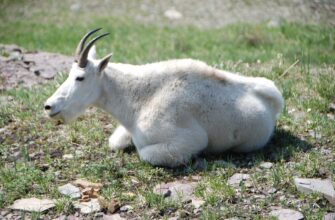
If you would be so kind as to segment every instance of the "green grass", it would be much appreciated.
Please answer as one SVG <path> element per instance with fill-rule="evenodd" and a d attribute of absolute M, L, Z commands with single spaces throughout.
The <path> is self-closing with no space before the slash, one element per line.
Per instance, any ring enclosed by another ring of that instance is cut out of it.
<path fill-rule="evenodd" d="M 57 191 L 58 186 L 81 177 L 105 184 L 100 194 L 109 199 L 116 198 L 123 204 L 128 204 L 134 207 L 134 215 L 150 218 L 167 218 L 178 212 L 188 212 L 190 216 L 206 219 L 213 219 L 235 217 L 254 219 L 270 219 L 267 215 L 273 205 L 301 210 L 307 219 L 319 219 L 328 211 L 335 210 L 321 195 L 304 195 L 296 191 L 293 181 L 293 176 L 316 178 L 328 177 L 335 181 L 334 149 L 335 141 L 335 121 L 329 117 L 328 104 L 333 101 L 335 94 L 335 48 L 334 44 L 335 28 L 321 25 L 307 25 L 284 23 L 278 27 L 269 29 L 266 25 L 234 24 L 218 29 L 201 29 L 193 27 L 172 27 L 137 23 L 131 20 L 109 17 L 92 17 L 89 22 L 82 22 L 78 19 L 72 22 L 65 22 L 68 17 L 64 13 L 64 21 L 55 23 L 56 17 L 52 15 L 41 22 L 46 12 L 35 13 L 27 20 L 21 13 L 14 18 L 10 16 L 11 8 L 22 2 L 11 2 L 0 16 L 0 43 L 14 43 L 31 50 L 43 50 L 71 55 L 83 33 L 92 28 L 101 27 L 112 34 L 98 43 L 98 51 L 101 56 L 113 51 L 115 62 L 143 63 L 175 58 L 189 57 L 205 61 L 220 68 L 239 72 L 244 75 L 263 76 L 274 80 L 283 92 L 285 98 L 286 106 L 278 121 L 278 127 L 274 136 L 267 149 L 252 154 L 242 155 L 228 153 L 220 156 L 207 158 L 207 169 L 201 171 L 192 169 L 191 165 L 173 170 L 155 167 L 140 161 L 135 151 L 127 152 L 110 153 L 107 144 L 107 140 L 115 123 L 111 117 L 99 110 L 93 110 L 71 125 L 57 125 L 44 116 L 42 107 L 44 102 L 66 77 L 61 75 L 48 84 L 28 89 L 22 88 L 1 92 L 1 96 L 11 96 L 13 101 L 0 106 L 0 127 L 5 129 L 0 138 L 0 209 L 4 209 L 16 199 L 32 196 L 58 199 L 56 208 L 46 214 L 53 216 L 74 213 L 73 208 L 67 198 L 62 197 Z M 169 202 L 152 193 L 152 189 L 157 183 L 192 177 L 198 174 L 201 178 L 195 194 L 206 202 L 200 213 L 195 214 L 188 204 Z M 252 192 L 242 184 L 238 193 L 231 187 L 226 184 L 229 177 L 238 172 L 245 172 L 252 175 L 255 191 Z M 286 196 L 282 199 L 279 193 L 261 198 L 253 197 L 272 187 Z M 263 161 L 271 161 L 275 166 L 269 170 L 259 170 L 258 165 Z M 221 159 L 236 164 L 236 168 L 217 165 L 214 161 Z M 280 77 L 287 68 L 297 60 L 301 60 L 284 77 Z M 75 154 L 74 160 L 61 159 L 63 154 Z M 41 215 L 35 212 L 31 217 L 36 219 Z M 310 135 L 310 131 L 322 137 Z"/>

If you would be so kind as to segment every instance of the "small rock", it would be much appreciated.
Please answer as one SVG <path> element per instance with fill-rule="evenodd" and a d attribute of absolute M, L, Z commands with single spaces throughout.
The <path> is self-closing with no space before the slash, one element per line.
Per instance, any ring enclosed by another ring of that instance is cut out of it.
<path fill-rule="evenodd" d="M 72 4 L 70 7 L 70 10 L 73 11 L 79 11 L 81 7 L 81 4 L 79 3 L 74 3 L 76 4 Z"/>
<path fill-rule="evenodd" d="M 112 215 L 105 215 L 103 216 L 103 220 L 125 220 L 125 218 L 123 218 L 119 215 L 121 214 L 114 214 Z"/>
<path fill-rule="evenodd" d="M 164 16 L 171 20 L 177 20 L 182 18 L 184 16 L 181 13 L 173 8 L 168 10 L 167 9 L 164 13 Z"/>
<path fill-rule="evenodd" d="M 335 205 L 335 191 L 332 184 L 330 180 L 312 179 L 295 178 L 294 181 L 298 191 L 309 194 L 310 193 L 317 192 L 323 194 L 328 201 L 333 205 Z"/>
<path fill-rule="evenodd" d="M 79 157 L 79 158 L 84 156 L 84 152 L 80 150 L 76 150 L 75 153 L 76 156 Z"/>
<path fill-rule="evenodd" d="M 15 201 L 13 205 L 9 207 L 10 209 L 26 211 L 31 212 L 43 212 L 51 208 L 55 207 L 55 205 L 54 201 L 47 199 L 28 198 L 24 199 L 20 199 Z"/>
<path fill-rule="evenodd" d="M 277 192 L 277 189 L 273 188 L 271 188 L 266 192 L 269 194 L 273 194 Z"/>
<path fill-rule="evenodd" d="M 68 160 L 70 160 L 74 158 L 75 157 L 71 154 L 64 154 L 63 157 L 63 159 Z"/>
<path fill-rule="evenodd" d="M 335 213 L 328 213 L 324 216 L 323 220 L 335 220 Z"/>
<path fill-rule="evenodd" d="M 191 204 L 197 209 L 198 209 L 206 202 L 200 199 L 194 198 L 193 198 Z"/>
<path fill-rule="evenodd" d="M 329 106 L 329 110 L 335 112 L 335 103 L 331 103 Z"/>
<path fill-rule="evenodd" d="M 121 207 L 120 210 L 122 212 L 127 212 L 133 210 L 133 207 L 129 205 L 125 205 Z"/>
<path fill-rule="evenodd" d="M 81 196 L 80 189 L 73 185 L 69 183 L 68 184 L 58 187 L 58 190 L 61 194 L 69 196 L 73 199 L 79 199 Z"/>
<path fill-rule="evenodd" d="M 86 202 L 76 202 L 75 201 L 74 206 L 76 209 L 80 209 L 80 212 L 83 214 L 88 214 L 96 212 L 99 212 L 101 209 L 101 207 L 98 201 L 98 199 L 91 199 L 90 201 Z"/>
<path fill-rule="evenodd" d="M 236 173 L 228 179 L 228 184 L 234 187 L 239 187 L 239 186 L 242 181 L 246 182 L 250 182 L 250 175 L 248 174 Z"/>
<path fill-rule="evenodd" d="M 309 135 L 317 140 L 320 140 L 322 138 L 322 134 L 321 133 L 314 130 L 311 130 L 307 133 L 309 133 Z"/>
<path fill-rule="evenodd" d="M 197 183 L 192 182 L 188 182 L 176 181 L 175 182 L 163 183 L 159 184 L 154 187 L 154 193 L 168 197 L 173 200 L 180 200 L 183 202 L 189 201 L 192 198 L 196 184 Z"/>
<path fill-rule="evenodd" d="M 273 164 L 274 163 L 268 162 L 264 162 L 259 165 L 260 167 L 260 168 L 264 169 L 268 169 L 272 168 Z"/>
<path fill-rule="evenodd" d="M 270 216 L 274 216 L 275 217 L 279 220 L 303 220 L 304 218 L 304 216 L 299 212 L 294 210 L 288 209 L 277 209 L 279 210 L 274 210 L 270 212 Z"/>

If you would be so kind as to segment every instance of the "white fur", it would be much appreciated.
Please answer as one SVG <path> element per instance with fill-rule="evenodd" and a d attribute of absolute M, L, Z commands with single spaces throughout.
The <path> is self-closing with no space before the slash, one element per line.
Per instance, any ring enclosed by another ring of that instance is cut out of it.
<path fill-rule="evenodd" d="M 174 60 L 137 66 L 127 64 L 109 63 L 108 67 L 100 72 L 97 68 L 100 61 L 95 59 L 95 48 L 90 52 L 88 65 L 85 69 L 81 69 L 74 63 L 68 78 L 47 102 L 52 108 L 48 115 L 61 111 L 54 118 L 67 122 L 76 118 L 89 106 L 93 105 L 101 108 L 112 114 L 120 125 L 109 139 L 110 146 L 113 150 L 122 149 L 130 145 L 132 140 L 139 154 L 141 159 L 154 165 L 175 166 L 187 163 L 191 157 L 203 151 L 209 153 L 220 153 L 227 150 L 239 152 L 250 152 L 264 147 L 271 137 L 276 123 L 276 119 L 283 107 L 283 97 L 272 81 L 264 78 L 245 77 L 213 68 L 202 62 L 190 59 Z M 74 80 L 78 76 L 84 76 L 85 80 L 81 82 Z"/>

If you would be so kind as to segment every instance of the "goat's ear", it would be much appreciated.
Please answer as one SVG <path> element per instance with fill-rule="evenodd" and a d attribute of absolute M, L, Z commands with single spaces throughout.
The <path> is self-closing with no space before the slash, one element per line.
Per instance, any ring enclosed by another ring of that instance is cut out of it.
<path fill-rule="evenodd" d="M 94 60 L 95 58 L 96 60 L 96 47 L 94 44 L 90 49 L 88 55 L 88 59 Z"/>
<path fill-rule="evenodd" d="M 105 56 L 100 62 L 98 66 L 99 73 L 100 72 L 102 72 L 107 66 L 109 61 L 112 56 L 112 54 L 108 54 L 110 55 Z"/>

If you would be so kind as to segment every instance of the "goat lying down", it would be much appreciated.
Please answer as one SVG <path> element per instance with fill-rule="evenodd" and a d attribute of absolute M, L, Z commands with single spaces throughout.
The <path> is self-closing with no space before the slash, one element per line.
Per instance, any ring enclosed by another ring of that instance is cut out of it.
<path fill-rule="evenodd" d="M 276 119 L 283 107 L 283 97 L 272 81 L 264 78 L 242 76 L 213 68 L 202 62 L 190 59 L 173 60 L 143 65 L 136 65 L 113 63 L 109 63 L 110 54 L 101 60 L 95 59 L 95 41 L 108 34 L 101 35 L 93 39 L 85 46 L 86 39 L 99 29 L 87 33 L 80 42 L 77 48 L 75 61 L 67 79 L 45 103 L 45 109 L 51 118 L 68 122 L 73 120 L 84 112 L 90 106 L 97 106 L 108 112 L 118 121 L 119 125 L 109 139 L 109 145 L 112 150 L 124 149 L 133 143 L 139 154 L 141 159 L 155 165 L 160 165 L 172 167 L 187 163 L 191 157 L 201 152 L 212 153 L 219 153 L 229 150 L 237 152 L 250 152 L 264 147 L 269 140 L 274 130 Z"/>

